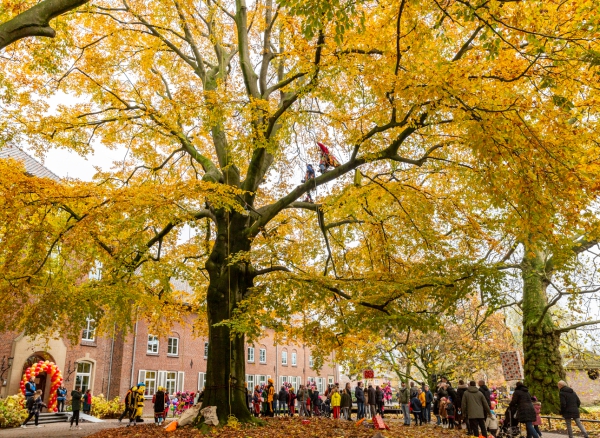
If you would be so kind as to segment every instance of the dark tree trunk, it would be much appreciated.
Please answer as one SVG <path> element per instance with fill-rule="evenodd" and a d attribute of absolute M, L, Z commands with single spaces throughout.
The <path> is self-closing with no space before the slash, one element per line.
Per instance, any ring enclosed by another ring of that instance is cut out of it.
<path fill-rule="evenodd" d="M 249 265 L 244 262 L 237 262 L 229 265 L 230 257 L 242 251 L 250 251 L 250 241 L 244 234 L 248 218 L 237 213 L 223 213 L 217 216 L 217 239 L 206 265 L 210 280 L 207 297 L 209 332 L 209 340 L 206 383 L 203 402 L 203 406 L 216 406 L 220 422 L 226 423 L 229 415 L 233 415 L 241 422 L 250 422 L 252 418 L 248 409 L 245 388 L 245 338 L 242 334 L 231 337 L 231 332 L 228 326 L 214 326 L 231 317 L 252 282 L 249 272 Z"/>
<path fill-rule="evenodd" d="M 522 264 L 523 280 L 523 342 L 525 383 L 531 395 L 535 395 L 542 403 L 542 413 L 559 413 L 560 405 L 557 383 L 565 378 L 565 373 L 562 364 L 562 356 L 560 352 L 560 335 L 549 313 L 544 311 L 548 303 L 546 292 L 548 281 L 545 272 L 545 262 L 542 254 L 526 248 Z"/>

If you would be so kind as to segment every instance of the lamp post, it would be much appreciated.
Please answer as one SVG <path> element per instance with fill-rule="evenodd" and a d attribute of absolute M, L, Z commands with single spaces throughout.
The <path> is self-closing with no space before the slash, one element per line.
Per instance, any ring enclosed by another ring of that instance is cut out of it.
<path fill-rule="evenodd" d="M 65 382 L 69 382 L 70 381 L 70 377 L 73 373 L 77 371 L 77 369 L 79 362 L 75 361 L 73 363 L 74 368 L 71 371 L 71 364 L 69 364 L 66 377 Z"/>
<path fill-rule="evenodd" d="M 0 381 L 2 381 L 2 386 L 4 386 L 4 376 L 5 372 L 9 370 L 13 364 L 14 357 L 9 357 L 3 356 L 2 361 L 0 365 Z"/>

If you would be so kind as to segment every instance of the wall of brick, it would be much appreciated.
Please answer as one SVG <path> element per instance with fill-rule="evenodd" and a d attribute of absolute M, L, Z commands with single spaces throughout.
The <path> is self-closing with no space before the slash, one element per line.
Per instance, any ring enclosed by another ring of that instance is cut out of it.
<path fill-rule="evenodd" d="M 587 370 L 567 370 L 567 382 L 574 390 L 578 395 L 583 405 L 591 405 L 600 403 L 600 379 L 593 380 L 588 377 Z"/>

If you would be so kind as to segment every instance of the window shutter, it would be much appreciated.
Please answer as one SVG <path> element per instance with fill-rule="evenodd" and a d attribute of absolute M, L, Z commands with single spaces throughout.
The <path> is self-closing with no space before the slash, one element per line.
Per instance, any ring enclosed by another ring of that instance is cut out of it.
<path fill-rule="evenodd" d="M 198 377 L 198 391 L 202 391 L 204 389 L 205 385 L 206 374 L 202 372 L 199 372 Z"/>
<path fill-rule="evenodd" d="M 138 383 L 145 382 L 146 372 L 146 370 L 139 370 L 138 377 L 138 382 L 136 382 L 135 381 L 134 386 L 137 386 Z"/>
<path fill-rule="evenodd" d="M 184 391 L 184 372 L 178 372 L 177 377 L 177 390 L 180 391 Z"/>
<path fill-rule="evenodd" d="M 167 371 L 158 370 L 157 381 L 157 389 L 160 385 L 160 387 L 165 387 L 166 385 L 166 377 Z"/>

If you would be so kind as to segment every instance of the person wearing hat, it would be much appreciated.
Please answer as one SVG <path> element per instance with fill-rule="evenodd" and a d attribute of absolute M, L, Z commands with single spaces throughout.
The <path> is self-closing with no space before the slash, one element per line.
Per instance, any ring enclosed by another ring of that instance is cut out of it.
<path fill-rule="evenodd" d="M 165 393 L 165 389 L 159 385 L 158 390 L 155 394 L 152 399 L 154 411 L 155 424 L 160 426 L 164 420 L 165 414 L 165 408 L 167 404 L 167 397 Z"/>
<path fill-rule="evenodd" d="M 273 406 L 274 394 L 274 390 L 273 379 L 269 378 L 268 381 L 267 394 L 267 398 L 268 410 L 267 415 L 271 417 L 274 417 L 274 410 Z"/>
<path fill-rule="evenodd" d="M 144 396 L 146 387 L 144 382 L 140 382 L 139 384 L 132 389 L 132 404 L 130 408 L 130 417 L 129 415 L 130 423 L 127 425 L 129 426 L 133 423 L 134 427 L 138 421 L 144 421 L 141 418 L 143 414 L 144 400 Z"/>

